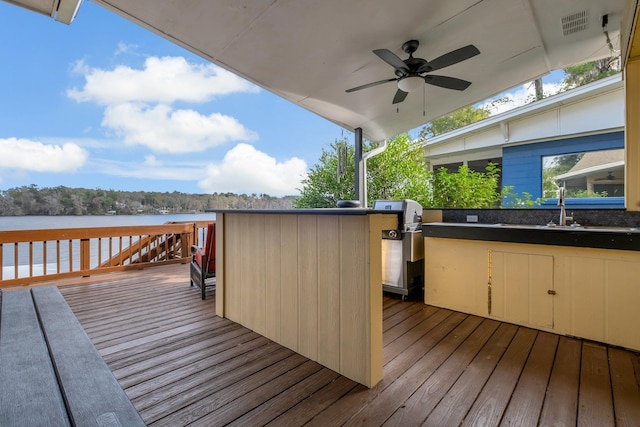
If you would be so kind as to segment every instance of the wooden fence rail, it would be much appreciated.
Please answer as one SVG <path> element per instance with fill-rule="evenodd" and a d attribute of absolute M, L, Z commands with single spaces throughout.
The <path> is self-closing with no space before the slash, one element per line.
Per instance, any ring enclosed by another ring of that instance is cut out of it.
<path fill-rule="evenodd" d="M 134 269 L 140 269 L 150 266 L 189 262 L 191 258 L 190 249 L 191 244 L 201 245 L 205 240 L 206 227 L 209 221 L 196 221 L 192 222 L 172 222 L 160 225 L 77 228 L 0 231 L 0 258 L 2 265 L 0 272 L 0 287 L 27 285 L 36 282 Z"/>

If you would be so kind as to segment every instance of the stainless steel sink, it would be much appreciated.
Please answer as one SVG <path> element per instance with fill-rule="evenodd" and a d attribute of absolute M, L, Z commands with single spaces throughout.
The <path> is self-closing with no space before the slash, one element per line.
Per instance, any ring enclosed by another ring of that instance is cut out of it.
<path fill-rule="evenodd" d="M 586 226 L 575 224 L 562 226 L 554 224 L 541 225 L 529 224 L 507 224 L 500 223 L 496 224 L 493 224 L 494 227 L 521 229 L 548 229 L 574 231 L 584 231 L 605 232 L 628 233 L 640 233 L 640 227 L 628 227 L 606 226 Z"/>
<path fill-rule="evenodd" d="M 640 233 L 640 228 L 634 227 L 627 227 L 605 226 L 581 226 L 580 228 L 584 229 L 588 231 L 598 231 L 615 232 L 636 233 Z"/>

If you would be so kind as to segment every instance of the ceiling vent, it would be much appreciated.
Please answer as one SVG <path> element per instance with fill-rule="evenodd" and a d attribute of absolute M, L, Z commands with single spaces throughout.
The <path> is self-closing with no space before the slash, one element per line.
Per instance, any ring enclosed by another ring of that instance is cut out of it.
<path fill-rule="evenodd" d="M 587 9 L 582 11 L 578 12 L 561 18 L 562 24 L 563 35 L 565 36 L 585 30 L 588 26 L 588 18 L 589 14 Z"/>

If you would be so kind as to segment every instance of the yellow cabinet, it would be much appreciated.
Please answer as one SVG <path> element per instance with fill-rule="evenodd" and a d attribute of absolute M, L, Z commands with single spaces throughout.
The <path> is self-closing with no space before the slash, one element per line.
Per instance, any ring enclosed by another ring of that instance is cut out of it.
<path fill-rule="evenodd" d="M 589 256 L 567 256 L 563 262 L 561 275 L 569 303 L 560 314 L 569 334 L 634 349 L 640 349 L 640 262 L 636 259 L 620 256 L 611 256 L 606 258 Z"/>
<path fill-rule="evenodd" d="M 455 239 L 429 237 L 425 239 L 425 304 L 437 306 L 535 328 L 612 344 L 640 351 L 640 251 L 632 251 Z"/>
<path fill-rule="evenodd" d="M 426 238 L 425 243 L 425 303 L 431 305 L 482 316 L 487 316 L 487 242 L 437 238 Z"/>
<path fill-rule="evenodd" d="M 554 281 L 554 256 L 546 255 L 497 251 L 489 250 L 488 313 L 490 317 L 512 323 L 547 329 L 553 329 L 554 323 L 553 309 Z"/>

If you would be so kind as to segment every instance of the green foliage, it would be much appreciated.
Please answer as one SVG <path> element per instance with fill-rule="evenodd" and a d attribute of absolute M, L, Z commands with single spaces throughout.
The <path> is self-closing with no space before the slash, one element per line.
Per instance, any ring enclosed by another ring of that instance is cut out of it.
<path fill-rule="evenodd" d="M 424 206 L 428 203 L 430 171 L 426 167 L 422 148 L 412 143 L 408 135 L 404 134 L 396 137 L 388 143 L 385 151 L 367 161 L 368 189 L 368 201 L 379 199 L 412 199 Z"/>
<path fill-rule="evenodd" d="M 386 150 L 367 161 L 367 185 L 368 200 L 410 198 L 422 203 L 426 202 L 426 196 L 428 192 L 428 177 L 430 173 L 425 166 L 423 154 L 421 147 L 412 144 L 408 135 L 401 135 L 388 142 Z M 347 141 L 337 141 L 330 146 L 330 150 L 324 150 L 317 164 L 310 169 L 302 184 L 301 195 L 295 202 L 296 208 L 319 208 L 336 207 L 338 200 L 350 200 L 355 198 L 355 158 L 353 146 L 348 146 L 347 173 L 345 179 L 339 180 L 337 176 L 337 165 L 338 161 L 337 150 L 338 145 Z M 362 148 L 365 153 L 374 148 L 369 142 Z"/>
<path fill-rule="evenodd" d="M 306 178 L 302 182 L 301 196 L 295 200 L 294 205 L 297 208 L 335 208 L 338 200 L 351 200 L 355 198 L 355 183 L 353 178 L 355 174 L 355 162 L 354 147 L 347 144 L 347 171 L 344 179 L 339 179 L 337 174 L 338 162 L 337 150 L 339 145 L 346 142 L 345 140 L 336 140 L 327 151 L 323 148 L 319 162 L 311 167 Z"/>
<path fill-rule="evenodd" d="M 477 108 L 471 105 L 455 111 L 448 115 L 433 120 L 422 128 L 420 132 L 420 137 L 424 139 L 443 134 L 479 121 L 488 118 L 490 114 L 489 108 L 479 107 Z"/>
<path fill-rule="evenodd" d="M 563 80 L 563 89 L 566 90 L 587 84 L 620 72 L 619 68 L 617 68 L 618 61 L 618 57 L 611 57 L 576 65 L 570 66 L 564 69 L 565 77 Z"/>
<path fill-rule="evenodd" d="M 485 172 L 478 172 L 470 170 L 467 165 L 460 166 L 457 173 L 449 173 L 446 168 L 441 168 L 431 176 L 430 185 L 431 191 L 429 204 L 423 205 L 433 208 L 490 208 L 500 206 L 501 195 L 498 191 L 499 174 L 500 170 L 495 164 L 491 163 L 487 167 Z"/>
<path fill-rule="evenodd" d="M 134 192 L 96 189 L 70 188 L 62 186 L 47 188 L 39 188 L 35 185 L 31 185 L 4 190 L 0 190 L 0 215 L 103 215 L 110 211 L 114 211 L 118 214 L 155 214 L 162 208 L 166 208 L 172 213 L 183 213 L 202 212 L 206 209 L 287 209 L 293 207 L 293 197 L 276 198 L 265 194 L 248 196 L 230 193 L 222 194 L 189 194 L 177 192 Z"/>
<path fill-rule="evenodd" d="M 545 159 L 542 172 L 543 196 L 547 198 L 557 197 L 558 185 L 555 179 L 556 176 L 566 173 L 574 167 L 583 156 L 585 153 L 571 153 L 557 156 L 554 157 L 547 162 Z"/>
<path fill-rule="evenodd" d="M 577 189 L 567 188 L 566 191 L 565 197 L 570 198 L 591 198 L 604 197 L 608 197 L 608 193 L 606 191 L 600 192 L 594 192 L 590 193 L 587 189 Z"/>
<path fill-rule="evenodd" d="M 544 198 L 538 198 L 534 201 L 532 198 L 532 194 L 524 191 L 521 195 L 517 193 L 514 193 L 510 190 L 513 190 L 513 186 L 504 186 L 502 190 L 502 208 L 532 208 L 536 205 L 544 203 Z"/>
<path fill-rule="evenodd" d="M 377 199 L 402 199 L 407 198 L 415 200 L 425 208 L 492 208 L 500 206 L 503 195 L 498 188 L 500 170 L 496 164 L 490 163 L 484 172 L 471 171 L 467 166 L 461 166 L 456 173 L 449 173 L 444 167 L 434 173 L 428 170 L 423 161 L 423 153 L 420 147 L 412 143 L 407 135 L 400 135 L 388 143 L 387 148 L 384 152 L 370 159 L 367 164 L 368 186 L 368 200 L 372 202 Z M 339 182 L 337 176 L 337 154 L 336 149 L 340 141 L 336 141 L 332 146 L 330 151 L 324 150 L 318 164 L 311 168 L 301 191 L 302 196 L 296 200 L 295 207 L 303 208 L 335 207 L 338 200 L 355 198 L 354 170 L 355 166 L 353 148 L 349 148 L 348 170 L 347 177 Z M 531 195 L 520 196 L 512 195 L 513 204 L 519 207 L 532 207 Z M 364 152 L 369 151 L 371 147 L 367 145 Z"/>

